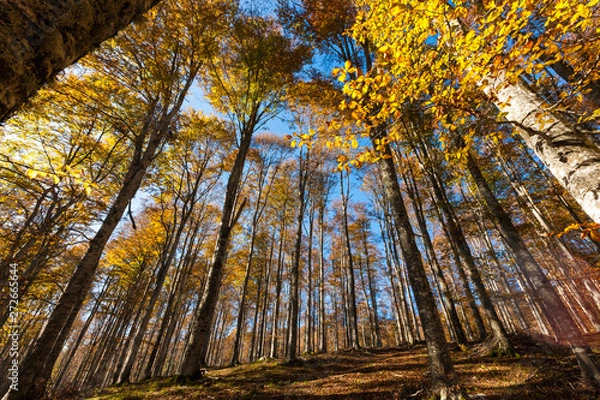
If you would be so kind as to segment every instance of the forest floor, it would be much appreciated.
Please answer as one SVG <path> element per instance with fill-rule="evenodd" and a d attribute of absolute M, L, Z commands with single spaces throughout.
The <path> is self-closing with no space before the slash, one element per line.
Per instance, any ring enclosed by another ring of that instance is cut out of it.
<path fill-rule="evenodd" d="M 208 370 L 206 381 L 193 385 L 177 385 L 172 378 L 151 380 L 122 387 L 105 388 L 86 398 L 97 400 L 181 399 L 234 400 L 259 399 L 304 399 L 308 400 L 325 399 L 353 400 L 358 399 L 419 399 L 424 398 L 429 381 L 426 349 L 424 345 L 357 351 L 349 351 L 303 356 L 301 361 L 293 365 L 285 365 L 275 360 L 262 360 L 252 364 L 241 365 L 234 367 Z M 499 400 L 504 399 L 558 399 L 581 400 L 600 399 L 598 390 L 582 383 L 576 362 L 568 348 L 545 344 L 523 336 L 512 337 L 519 356 L 511 358 L 501 357 L 475 357 L 467 352 L 453 351 L 453 358 L 462 385 L 473 399 Z"/>

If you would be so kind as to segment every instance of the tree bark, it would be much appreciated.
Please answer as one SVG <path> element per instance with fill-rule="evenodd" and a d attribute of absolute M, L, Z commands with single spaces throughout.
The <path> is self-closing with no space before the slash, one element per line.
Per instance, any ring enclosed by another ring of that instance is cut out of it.
<path fill-rule="evenodd" d="M 548 112 L 543 111 L 544 106 L 541 100 L 521 82 L 511 85 L 506 85 L 503 79 L 499 78 L 495 85 L 486 89 L 487 93 L 494 92 L 497 98 L 500 110 L 505 113 L 505 118 L 516 126 L 518 133 L 544 164 L 580 205 L 585 212 L 596 222 L 600 223 L 600 148 L 589 139 L 570 128 L 567 124 Z"/>
<path fill-rule="evenodd" d="M 158 3 L 161 0 L 100 0 L 58 1 L 21 0 L 0 2 L 0 85 L 0 122 L 4 121 L 43 85 L 51 80 L 61 71 L 97 47 L 100 43 L 113 36 Z"/>

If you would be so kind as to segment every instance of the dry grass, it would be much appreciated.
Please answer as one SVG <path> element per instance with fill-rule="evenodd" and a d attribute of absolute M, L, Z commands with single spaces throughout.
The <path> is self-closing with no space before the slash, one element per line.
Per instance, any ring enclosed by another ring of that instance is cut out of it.
<path fill-rule="evenodd" d="M 425 345 L 354 352 L 342 352 L 307 356 L 299 363 L 287 366 L 272 360 L 230 368 L 209 370 L 207 382 L 197 385 L 183 386 L 175 385 L 168 379 L 150 381 L 119 388 L 106 388 L 90 398 L 95 400 L 184 399 L 242 400 L 247 399 L 347 399 L 418 399 L 423 397 L 429 381 Z M 558 399 L 581 400 L 600 399 L 598 391 L 581 383 L 575 359 L 567 349 L 538 343 L 524 337 L 512 338 L 521 356 L 513 358 L 471 357 L 465 352 L 454 352 L 453 357 L 462 385 L 473 398 L 484 399 L 540 399 L 549 400 Z"/>

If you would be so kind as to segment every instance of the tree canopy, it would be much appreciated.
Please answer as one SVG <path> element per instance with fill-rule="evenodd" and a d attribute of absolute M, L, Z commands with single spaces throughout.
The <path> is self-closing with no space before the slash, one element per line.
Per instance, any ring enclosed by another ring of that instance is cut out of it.
<path fill-rule="evenodd" d="M 596 391 L 600 381 L 597 340 L 600 334 L 600 107 L 599 36 L 600 2 L 572 0 L 494 2 L 280 0 L 276 2 L 241 2 L 236 0 L 116 1 L 73 4 L 10 2 L 0 4 L 0 70 L 4 72 L 0 88 L 0 325 L 0 366 L 7 374 L 0 387 L 6 399 L 61 398 L 73 392 L 175 375 L 173 382 L 210 381 L 211 368 L 276 358 L 290 371 L 301 366 L 304 354 L 427 344 L 429 388 L 422 394 L 445 399 L 466 399 L 471 389 L 456 359 L 494 356 L 509 364 L 519 357 L 524 337 L 572 350 L 584 384 L 581 394 Z"/>

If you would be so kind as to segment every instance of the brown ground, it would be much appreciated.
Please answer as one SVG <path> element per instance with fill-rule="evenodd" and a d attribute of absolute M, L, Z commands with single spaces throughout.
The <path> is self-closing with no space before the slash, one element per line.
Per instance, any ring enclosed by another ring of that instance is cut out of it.
<path fill-rule="evenodd" d="M 429 378 L 425 345 L 354 352 L 342 352 L 307 356 L 295 366 L 285 366 L 276 361 L 261 361 L 253 364 L 209 371 L 207 375 L 209 379 L 202 384 L 186 386 L 174 385 L 172 379 L 157 380 L 136 384 L 123 388 L 107 388 L 89 399 L 97 400 L 184 399 L 237 400 L 252 399 L 304 399 L 308 400 L 325 399 L 347 400 L 360 399 L 423 399 Z M 521 356 L 513 358 L 471 357 L 460 351 L 453 352 L 453 358 L 463 387 L 472 398 L 489 400 L 512 399 L 557 399 L 580 400 L 600 399 L 600 393 L 595 389 L 581 383 L 575 359 L 567 349 L 538 343 L 525 337 L 516 337 L 514 343 Z"/>

